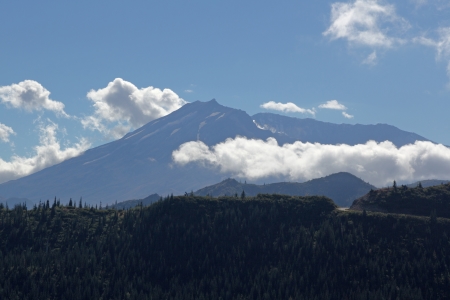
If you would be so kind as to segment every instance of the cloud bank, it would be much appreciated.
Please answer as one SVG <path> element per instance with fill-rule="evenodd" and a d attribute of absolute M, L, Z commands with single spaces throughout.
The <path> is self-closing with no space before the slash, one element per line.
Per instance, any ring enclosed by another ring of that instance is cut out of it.
<path fill-rule="evenodd" d="M 13 84 L 8 86 L 0 86 L 0 101 L 8 106 L 15 108 L 23 109 L 30 112 L 33 111 L 49 110 L 55 113 L 59 116 L 69 117 L 64 110 L 65 105 L 61 102 L 50 99 L 50 92 L 39 83 L 33 80 L 26 80 L 17 84 Z"/>
<path fill-rule="evenodd" d="M 260 107 L 268 110 L 272 110 L 285 112 L 304 113 L 308 113 L 312 115 L 316 115 L 314 109 L 306 109 L 302 108 L 291 102 L 285 103 L 270 101 L 266 103 L 263 103 Z"/>
<path fill-rule="evenodd" d="M 328 145 L 297 142 L 280 146 L 274 138 L 270 138 L 265 141 L 261 140 L 251 140 L 244 137 L 238 137 L 234 139 L 229 139 L 210 148 L 200 141 L 194 141 L 182 144 L 179 148 L 172 153 L 173 161 L 181 166 L 190 163 L 198 163 L 208 167 L 218 168 L 221 172 L 252 180 L 273 177 L 286 180 L 301 181 L 312 179 L 343 171 L 351 173 L 377 186 L 391 184 L 393 180 L 409 182 L 433 178 L 444 179 L 450 178 L 450 149 L 442 145 L 437 145 L 430 142 L 421 141 L 398 148 L 389 141 L 378 143 L 372 141 L 362 144 L 353 146 L 345 145 Z"/>
<path fill-rule="evenodd" d="M 389 35 L 393 28 L 399 28 L 402 32 L 409 27 L 409 23 L 405 20 L 397 15 L 395 9 L 394 5 L 384 4 L 380 1 L 376 0 L 357 0 L 352 3 L 344 3 L 340 2 L 332 4 L 331 9 L 330 27 L 322 34 L 333 40 L 338 39 L 346 39 L 350 44 L 374 47 L 390 48 L 397 44 L 405 43 L 403 39 Z"/>
<path fill-rule="evenodd" d="M 132 128 L 137 128 L 153 120 L 166 115 L 178 109 L 188 102 L 186 102 L 170 89 L 159 89 L 151 86 L 139 89 L 133 84 L 120 78 L 117 78 L 104 88 L 96 90 L 92 90 L 87 93 L 87 98 L 93 102 L 93 106 L 95 110 L 94 115 L 86 117 L 82 120 L 83 127 L 99 131 L 103 133 L 117 138 L 122 136 Z M 113 124 L 113 129 L 108 127 Z"/>
<path fill-rule="evenodd" d="M 4 142 L 9 142 L 9 138 L 11 135 L 15 135 L 15 133 L 13 129 L 12 128 L 5 125 L 1 123 L 0 124 L 0 140 Z"/>
<path fill-rule="evenodd" d="M 56 134 L 58 130 L 58 126 L 52 122 L 50 125 L 40 127 L 40 144 L 34 148 L 35 155 L 30 157 L 13 156 L 9 162 L 5 161 L 0 158 L 0 183 L 19 178 L 34 173 L 43 169 L 61 162 L 68 159 L 79 155 L 89 148 L 90 144 L 84 139 L 82 139 L 77 143 L 62 150 L 60 143 L 57 139 Z"/>

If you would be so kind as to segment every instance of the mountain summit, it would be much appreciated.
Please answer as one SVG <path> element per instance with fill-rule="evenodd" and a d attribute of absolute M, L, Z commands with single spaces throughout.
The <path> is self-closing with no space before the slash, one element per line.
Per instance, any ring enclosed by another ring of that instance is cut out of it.
<path fill-rule="evenodd" d="M 269 131 L 261 130 L 253 122 L 250 116 L 243 111 L 223 106 L 215 100 L 207 102 L 196 101 L 185 105 L 178 110 L 166 116 L 150 122 L 138 129 L 113 142 L 91 149 L 79 156 L 25 177 L 4 183 L 0 185 L 0 195 L 6 198 L 11 197 L 27 198 L 34 201 L 44 200 L 59 197 L 66 203 L 71 197 L 77 200 L 81 197 L 88 203 L 112 203 L 117 200 L 138 199 L 156 192 L 163 195 L 169 193 L 180 194 L 221 180 L 223 175 L 210 170 L 194 166 L 179 167 L 172 164 L 172 152 L 185 142 L 199 140 L 210 146 L 238 135 L 258 139 L 265 139 L 273 134 Z"/>

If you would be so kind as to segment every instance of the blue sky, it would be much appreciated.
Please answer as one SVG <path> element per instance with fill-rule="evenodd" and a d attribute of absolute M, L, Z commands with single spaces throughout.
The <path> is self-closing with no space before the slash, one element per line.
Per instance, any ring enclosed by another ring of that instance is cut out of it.
<path fill-rule="evenodd" d="M 17 1 L 4 3 L 0 12 L 0 69 L 0 154 L 3 164 L 12 162 L 15 155 L 18 165 L 42 152 L 42 166 L 60 161 L 90 146 L 100 145 L 141 124 L 145 121 L 172 111 L 187 101 L 207 101 L 214 98 L 224 105 L 244 110 L 251 114 L 266 111 L 261 105 L 273 102 L 268 108 L 288 108 L 282 105 L 291 102 L 297 106 L 288 115 L 338 123 L 364 124 L 387 123 L 419 134 L 436 142 L 450 145 L 448 113 L 450 109 L 450 3 L 438 0 L 409 0 L 399 3 L 391 1 L 360 0 L 356 1 L 144 1 L 87 1 L 67 2 L 45 1 Z M 114 114 L 114 106 L 123 94 L 111 94 L 107 86 L 117 78 L 116 84 L 137 97 L 125 114 Z M 40 90 L 41 98 L 17 98 L 17 87 Z M 165 99 L 164 109 L 157 111 L 150 109 L 141 115 L 137 111 L 160 97 Z M 103 106 L 107 97 L 112 97 L 108 107 Z"/>

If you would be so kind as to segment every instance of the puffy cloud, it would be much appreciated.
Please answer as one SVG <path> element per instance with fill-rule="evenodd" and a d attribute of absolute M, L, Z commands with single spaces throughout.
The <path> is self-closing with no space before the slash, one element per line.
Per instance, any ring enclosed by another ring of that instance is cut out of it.
<path fill-rule="evenodd" d="M 403 30 L 410 27 L 408 22 L 396 14 L 394 5 L 383 4 L 378 0 L 357 0 L 352 3 L 344 3 L 340 2 L 331 4 L 331 24 L 327 30 L 322 34 L 333 39 L 346 39 L 349 43 L 359 45 L 374 47 L 382 47 L 389 48 L 405 41 L 400 38 L 388 35 L 388 32 L 392 32 L 393 27 Z M 390 25 L 389 27 L 384 25 Z"/>
<path fill-rule="evenodd" d="M 319 108 L 326 109 L 339 110 L 347 110 L 347 107 L 336 100 L 330 100 L 325 103 L 320 105 L 319 104 Z M 344 111 L 342 113 L 342 114 L 345 118 L 350 119 L 354 117 L 354 116 L 349 114 Z"/>
<path fill-rule="evenodd" d="M 161 90 L 152 86 L 139 89 L 131 83 L 120 78 L 117 78 L 108 84 L 104 89 L 92 90 L 87 94 L 87 98 L 92 101 L 95 110 L 94 115 L 86 117 L 82 120 L 83 127 L 100 131 L 106 134 L 118 137 L 118 134 L 126 133 L 125 129 L 135 128 L 143 125 L 153 120 L 166 115 L 178 109 L 188 102 L 186 102 L 170 89 Z M 105 123 L 118 123 L 112 131 Z"/>
<path fill-rule="evenodd" d="M 330 100 L 325 103 L 320 105 L 319 104 L 319 108 L 327 109 L 340 110 L 345 110 L 348 108 L 344 106 L 344 105 L 340 103 L 336 100 Z"/>
<path fill-rule="evenodd" d="M 39 83 L 33 80 L 26 80 L 17 84 L 13 84 L 8 86 L 0 86 L 0 101 L 11 107 L 23 109 L 27 111 L 34 111 L 47 110 L 52 111 L 61 116 L 69 117 L 64 110 L 64 103 L 49 99 L 50 92 Z"/>
<path fill-rule="evenodd" d="M 342 114 L 345 118 L 350 119 L 354 117 L 354 116 L 349 114 L 344 111 L 343 110 Z"/>
<path fill-rule="evenodd" d="M 56 136 L 58 129 L 57 124 L 52 123 L 46 126 L 40 126 L 40 144 L 34 147 L 35 155 L 30 157 L 13 156 L 9 162 L 2 159 L 0 159 L 0 183 L 19 178 L 36 172 L 45 168 L 56 164 L 68 159 L 79 155 L 89 148 L 90 144 L 85 139 L 81 139 L 78 143 L 61 150 L 61 146 Z"/>
<path fill-rule="evenodd" d="M 182 144 L 172 155 L 174 162 L 181 165 L 197 162 L 206 166 L 218 168 L 221 172 L 231 174 L 235 176 L 254 180 L 269 177 L 290 180 L 301 181 L 316 178 L 343 171 L 349 172 L 377 186 L 383 186 L 395 180 L 400 181 L 413 181 L 434 178 L 440 178 L 444 179 L 450 177 L 450 149 L 444 146 L 422 141 L 396 148 L 394 144 L 388 141 L 379 143 L 372 141 L 362 144 L 352 146 L 343 144 L 339 145 L 328 145 L 297 142 L 280 146 L 274 138 L 270 138 L 265 141 L 261 140 L 250 140 L 244 137 L 237 137 L 209 147 L 200 141 L 194 141 Z"/>
<path fill-rule="evenodd" d="M 10 135 L 15 135 L 15 133 L 13 129 L 12 128 L 5 125 L 1 123 L 0 124 L 0 140 L 4 142 L 9 142 L 9 139 Z"/>
<path fill-rule="evenodd" d="M 306 109 L 302 108 L 291 102 L 285 103 L 270 101 L 266 103 L 264 103 L 259 107 L 269 110 L 273 110 L 285 112 L 293 112 L 304 113 L 308 113 L 312 115 L 316 115 L 314 109 Z"/>

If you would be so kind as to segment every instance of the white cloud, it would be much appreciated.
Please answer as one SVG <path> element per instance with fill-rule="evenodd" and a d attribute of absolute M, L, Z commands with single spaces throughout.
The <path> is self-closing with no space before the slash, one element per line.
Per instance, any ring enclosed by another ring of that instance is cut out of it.
<path fill-rule="evenodd" d="M 342 114 L 345 118 L 350 119 L 354 117 L 354 116 L 349 114 L 344 111 L 343 110 Z"/>
<path fill-rule="evenodd" d="M 84 127 L 118 137 L 131 128 L 136 128 L 156 119 L 166 115 L 178 109 L 188 102 L 179 97 L 176 93 L 169 89 L 160 90 L 151 86 L 149 87 L 138 89 L 135 85 L 120 78 L 117 78 L 104 88 L 88 92 L 87 96 L 94 104 L 95 113 L 91 116 L 86 117 L 81 121 Z M 109 125 L 115 124 L 115 128 L 111 130 L 105 123 Z"/>
<path fill-rule="evenodd" d="M 5 125 L 1 123 L 0 124 L 0 140 L 4 142 L 9 142 L 9 139 L 10 135 L 14 135 L 16 134 L 12 128 Z"/>
<path fill-rule="evenodd" d="M 345 39 L 352 44 L 365 46 L 390 48 L 397 44 L 405 43 L 403 39 L 388 35 L 395 29 L 399 29 L 403 31 L 409 27 L 408 22 L 396 14 L 394 5 L 384 4 L 378 0 L 357 0 L 351 3 L 344 3 L 340 2 L 331 4 L 331 23 L 329 27 L 323 34 L 333 39 Z"/>
<path fill-rule="evenodd" d="M 345 110 L 348 108 L 344 106 L 344 105 L 340 103 L 336 100 L 330 100 L 325 103 L 320 105 L 319 104 L 319 108 L 327 109 L 340 110 Z"/>
<path fill-rule="evenodd" d="M 64 103 L 56 101 L 49 98 L 50 92 L 39 83 L 33 80 L 26 80 L 17 84 L 13 84 L 8 86 L 0 86 L 0 101 L 9 106 L 16 108 L 20 108 L 30 112 L 33 111 L 48 110 L 53 112 L 60 116 L 69 117 L 64 110 Z"/>
<path fill-rule="evenodd" d="M 191 89 L 187 89 L 183 91 L 186 93 L 191 93 L 195 92 Z"/>
<path fill-rule="evenodd" d="M 308 114 L 315 115 L 315 113 L 314 109 L 306 109 L 302 108 L 291 102 L 285 103 L 270 101 L 266 103 L 264 103 L 259 107 L 269 110 L 273 110 L 285 112 L 310 113 Z"/>
<path fill-rule="evenodd" d="M 435 48 L 436 52 L 436 60 L 447 60 L 447 74 L 450 79 L 450 27 L 442 27 L 437 30 L 438 37 L 435 39 L 423 36 L 415 38 L 414 41 L 417 43 L 427 46 Z"/>
<path fill-rule="evenodd" d="M 377 60 L 377 53 L 378 52 L 374 51 L 373 52 L 369 54 L 366 58 L 367 59 L 364 59 L 362 63 L 367 65 L 371 65 L 372 66 L 376 64 Z"/>
<path fill-rule="evenodd" d="M 347 145 L 328 145 L 297 142 L 280 146 L 273 137 L 266 140 L 250 140 L 244 137 L 238 137 L 234 139 L 229 139 L 210 148 L 200 141 L 189 142 L 181 145 L 172 155 L 174 162 L 181 165 L 197 162 L 206 166 L 218 168 L 221 172 L 231 174 L 238 177 L 256 180 L 274 176 L 280 179 L 300 181 L 316 178 L 343 171 L 349 172 L 377 186 L 383 186 L 395 180 L 400 181 L 414 181 L 435 178 L 450 179 L 450 149 L 442 145 L 437 145 L 430 142 L 420 141 L 397 148 L 389 141 L 378 143 L 372 141 L 362 144 L 353 146 Z"/>
<path fill-rule="evenodd" d="M 77 143 L 62 150 L 56 135 L 58 128 L 57 124 L 52 123 L 46 126 L 40 126 L 40 144 L 34 147 L 35 155 L 30 157 L 13 156 L 9 162 L 0 159 L 0 183 L 19 178 L 36 172 L 45 168 L 56 164 L 68 159 L 79 155 L 89 148 L 90 144 L 84 139 L 82 139 Z"/>

